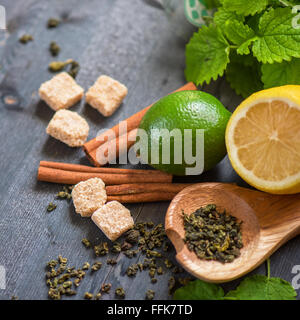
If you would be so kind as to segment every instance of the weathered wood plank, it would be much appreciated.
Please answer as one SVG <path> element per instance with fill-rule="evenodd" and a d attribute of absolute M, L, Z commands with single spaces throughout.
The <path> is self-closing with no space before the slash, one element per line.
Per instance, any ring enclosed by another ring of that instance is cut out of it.
<path fill-rule="evenodd" d="M 81 68 L 77 80 L 86 90 L 100 74 L 105 73 L 123 81 L 129 87 L 129 94 L 121 108 L 111 118 L 103 118 L 93 109 L 81 103 L 72 108 L 85 116 L 91 126 L 90 138 L 94 137 L 100 128 L 111 126 L 180 86 L 184 83 L 184 43 L 174 35 L 162 11 L 146 4 L 150 1 L 91 0 L 88 4 L 79 0 L 29 1 L 6 1 L 1 2 L 7 7 L 9 34 L 1 34 L 0 51 L 0 131 L 3 141 L 0 156 L 0 265 L 5 265 L 7 272 L 7 290 L 0 290 L 0 299 L 9 299 L 13 294 L 23 299 L 47 299 L 47 288 L 44 283 L 44 266 L 47 261 L 61 254 L 70 258 L 70 264 L 79 267 L 86 261 L 92 262 L 96 260 L 92 251 L 84 249 L 80 239 L 86 237 L 95 242 L 106 241 L 105 237 L 89 219 L 84 219 L 75 214 L 72 204 L 56 200 L 58 208 L 51 213 L 46 213 L 46 206 L 54 197 L 60 186 L 35 181 L 39 160 L 49 160 L 88 163 L 81 150 L 74 150 L 46 136 L 45 128 L 54 113 L 45 104 L 39 101 L 37 93 L 40 84 L 51 77 L 46 65 L 52 60 L 47 50 L 50 41 L 55 40 L 63 47 L 59 59 L 74 58 L 80 62 Z M 119 284 L 125 288 L 129 299 L 144 299 L 147 289 L 156 290 L 156 298 L 169 299 L 167 281 L 171 275 L 169 271 L 158 277 L 159 284 L 151 284 L 148 272 L 139 273 L 136 278 L 131 279 L 123 275 L 129 265 L 142 258 L 130 259 L 120 256 L 116 267 L 105 265 L 105 259 L 116 256 L 112 254 L 107 257 L 98 259 L 104 262 L 102 270 L 92 276 L 88 274 L 79 289 L 78 294 L 74 299 L 81 299 L 85 291 L 96 292 L 103 282 L 111 282 L 114 290 Z M 282 277 L 290 281 L 293 277 L 291 270 L 300 260 L 298 249 L 300 238 L 291 241 L 272 256 L 272 275 Z M 168 203 L 128 205 L 137 221 L 152 220 L 157 223 L 163 222 Z M 226 157 L 216 168 L 190 181 L 234 181 L 241 185 L 246 185 L 234 172 Z M 233 110 L 240 100 L 222 79 L 204 89 L 220 98 L 229 109 Z M 45 25 L 50 16 L 62 16 L 65 22 L 57 29 L 47 30 Z M 19 44 L 18 38 L 24 31 L 33 34 L 35 41 L 26 45 Z M 6 95 L 13 95 L 18 101 L 15 106 L 8 107 L 3 101 Z M 113 291 L 108 295 L 104 295 L 102 299 L 115 299 Z M 167 256 L 174 261 L 174 251 L 170 251 Z M 264 273 L 264 265 L 254 272 Z M 231 289 L 239 281 L 224 286 Z"/>

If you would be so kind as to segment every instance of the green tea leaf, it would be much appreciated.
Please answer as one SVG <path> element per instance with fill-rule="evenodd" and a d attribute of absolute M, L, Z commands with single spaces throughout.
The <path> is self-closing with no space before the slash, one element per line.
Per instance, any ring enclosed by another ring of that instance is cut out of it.
<path fill-rule="evenodd" d="M 223 300 L 224 296 L 224 292 L 222 288 L 221 287 L 217 285 L 212 283 L 208 283 L 201 280 L 197 280 L 193 281 L 190 281 L 187 285 L 176 290 L 174 294 L 173 299 L 178 300 Z"/>
<path fill-rule="evenodd" d="M 253 30 L 247 25 L 243 24 L 244 23 L 236 20 L 228 20 L 225 25 L 225 34 L 229 40 L 233 43 L 238 46 L 237 51 L 238 54 L 246 54 L 246 55 L 250 53 L 249 47 L 252 42 L 257 38 Z"/>
<path fill-rule="evenodd" d="M 222 76 L 229 61 L 229 44 L 218 27 L 211 24 L 212 25 L 201 27 L 197 33 L 195 33 L 186 47 L 186 68 L 185 73 L 187 80 L 201 85 L 205 82 L 210 83 L 211 79 L 216 80 L 218 76 Z"/>
<path fill-rule="evenodd" d="M 245 16 L 249 15 L 253 15 L 260 12 L 266 8 L 268 4 L 268 0 L 223 0 L 223 5 L 226 10 L 236 12 L 237 14 L 241 14 Z"/>
<path fill-rule="evenodd" d="M 282 63 L 266 64 L 262 65 L 262 81 L 264 84 L 264 88 L 268 88 L 290 84 L 300 85 L 300 59 L 293 58 L 290 62 L 284 61 Z"/>
<path fill-rule="evenodd" d="M 284 60 L 290 61 L 292 57 L 300 58 L 300 29 L 294 29 L 292 26 L 292 18 L 296 15 L 292 13 L 290 8 L 278 8 L 265 12 L 259 20 L 259 32 L 257 40 L 253 44 L 252 50 L 255 57 L 260 61 L 264 63 L 282 62 Z"/>
<path fill-rule="evenodd" d="M 263 275 L 254 275 L 254 276 L 246 278 L 241 282 L 237 289 L 229 292 L 225 297 L 225 299 L 250 300 L 294 300 L 297 295 L 296 291 L 294 289 L 289 282 L 279 278 L 269 278 Z"/>
<path fill-rule="evenodd" d="M 225 23 L 229 20 L 233 20 L 244 21 L 244 17 L 241 15 L 239 15 L 234 12 L 225 10 L 223 7 L 221 7 L 215 12 L 214 16 L 214 20 L 215 24 L 221 28 L 224 27 Z"/>

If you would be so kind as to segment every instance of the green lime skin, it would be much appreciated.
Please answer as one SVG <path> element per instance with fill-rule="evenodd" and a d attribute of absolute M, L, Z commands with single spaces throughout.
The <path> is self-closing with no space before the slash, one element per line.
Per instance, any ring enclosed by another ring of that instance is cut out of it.
<path fill-rule="evenodd" d="M 150 108 L 141 121 L 139 128 L 145 130 L 148 135 L 148 159 L 143 159 L 143 154 L 141 154 L 142 161 L 149 163 L 152 167 L 171 174 L 181 176 L 186 174 L 186 167 L 195 167 L 195 164 L 189 165 L 184 162 L 184 145 L 182 145 L 182 164 L 174 164 L 174 138 L 170 142 L 170 164 L 166 164 L 162 163 L 162 140 L 159 134 L 155 135 L 153 129 L 159 130 L 164 129 L 171 131 L 175 128 L 181 130 L 182 138 L 184 135 L 184 129 L 192 129 L 193 134 L 192 145 L 193 155 L 195 155 L 196 147 L 196 129 L 204 129 L 204 171 L 211 169 L 223 159 L 226 154 L 225 137 L 225 132 L 226 126 L 231 114 L 222 104 L 220 101 L 210 94 L 200 91 L 181 91 L 169 95 L 161 99 Z M 151 163 L 151 148 L 155 145 L 159 150 L 159 164 Z"/>

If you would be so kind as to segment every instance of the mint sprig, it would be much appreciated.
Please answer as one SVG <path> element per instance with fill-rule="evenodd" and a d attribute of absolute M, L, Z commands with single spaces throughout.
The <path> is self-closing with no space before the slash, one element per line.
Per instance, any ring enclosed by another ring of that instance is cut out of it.
<path fill-rule="evenodd" d="M 270 263 L 268 259 L 268 269 L 267 276 L 261 275 L 255 275 L 245 278 L 238 286 L 235 290 L 230 291 L 225 295 L 221 286 L 214 284 L 205 282 L 201 280 L 190 281 L 187 285 L 176 290 L 172 299 L 179 300 L 295 300 L 297 295 L 296 292 L 289 282 L 279 278 L 270 277 Z"/>
<path fill-rule="evenodd" d="M 214 23 L 218 26 L 222 28 L 228 20 L 229 21 L 233 20 L 242 21 L 243 23 L 244 19 L 244 16 L 242 15 L 238 15 L 237 13 L 230 11 L 228 11 L 222 7 L 221 7 L 215 12 L 214 17 Z"/>
<path fill-rule="evenodd" d="M 250 51 L 249 47 L 251 43 L 257 40 L 257 36 L 256 36 L 254 31 L 247 25 L 240 21 L 236 20 L 228 20 L 225 24 L 225 28 L 224 30 L 227 37 L 233 44 L 237 45 L 237 53 L 241 55 L 246 54 L 246 55 L 250 53 Z"/>
<path fill-rule="evenodd" d="M 178 300 L 223 300 L 224 298 L 224 292 L 222 288 L 218 285 L 212 283 L 208 283 L 201 280 L 196 280 L 194 281 L 190 281 L 187 285 L 176 290 L 174 294 L 173 299 Z"/>
<path fill-rule="evenodd" d="M 292 12 L 291 1 L 251 0 L 221 0 L 212 20 L 208 26 L 203 26 L 195 33 L 186 47 L 186 67 L 185 74 L 188 81 L 192 81 L 198 85 L 209 83 L 225 73 L 226 77 L 233 89 L 244 97 L 260 89 L 287 84 L 300 84 L 300 42 L 300 28 L 293 28 L 292 21 L 296 14 Z M 232 56 L 240 56 L 239 62 L 232 60 Z M 253 62 L 251 66 L 247 62 L 250 56 Z M 275 78 L 271 77 L 272 72 L 276 73 Z M 291 76 L 283 70 L 291 72 Z"/>
<path fill-rule="evenodd" d="M 259 91 L 263 89 L 263 84 L 260 78 L 260 66 L 255 59 L 250 56 L 247 57 L 252 58 L 252 64 L 247 64 L 248 60 L 242 61 L 238 59 L 232 60 L 228 66 L 226 70 L 226 78 L 230 85 L 236 92 L 236 93 L 245 97 L 250 95 L 255 92 Z"/>
<path fill-rule="evenodd" d="M 186 77 L 188 81 L 193 81 L 198 84 L 206 82 L 209 83 L 211 79 L 217 80 L 218 76 L 222 76 L 229 61 L 229 44 L 222 33 L 220 29 L 212 24 L 211 23 L 208 27 L 204 26 L 198 31 L 200 32 L 194 34 L 186 48 L 186 60 L 187 64 L 186 73 Z"/>
<path fill-rule="evenodd" d="M 223 0 L 222 2 L 225 9 L 229 11 L 233 11 L 239 14 L 241 14 L 245 16 L 249 15 L 253 15 L 260 12 L 266 8 L 268 4 L 268 0 Z"/>
<path fill-rule="evenodd" d="M 262 73 L 262 80 L 264 84 L 264 89 L 270 88 L 275 86 L 279 86 L 289 84 L 300 84 L 300 59 L 293 58 L 291 61 L 285 61 L 281 63 L 267 64 L 262 65 L 261 69 Z"/>
<path fill-rule="evenodd" d="M 254 276 L 247 278 L 241 282 L 237 289 L 229 292 L 223 299 L 240 300 L 294 300 L 297 295 L 290 283 L 280 278 L 269 278 L 263 275 L 254 275 Z"/>
<path fill-rule="evenodd" d="M 296 15 L 292 13 L 291 8 L 277 8 L 266 12 L 262 15 L 259 21 L 259 32 L 257 40 L 253 44 L 253 54 L 260 62 L 267 63 L 282 62 L 282 60 L 291 60 L 291 57 L 300 57 L 300 33 L 299 29 L 294 29 L 292 25 L 292 18 Z"/>

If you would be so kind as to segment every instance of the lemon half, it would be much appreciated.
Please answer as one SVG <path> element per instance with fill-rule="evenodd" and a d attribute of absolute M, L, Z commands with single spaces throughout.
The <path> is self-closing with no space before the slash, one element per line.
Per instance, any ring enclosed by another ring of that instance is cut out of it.
<path fill-rule="evenodd" d="M 242 102 L 234 112 L 228 123 L 226 130 L 226 145 L 229 158 L 233 167 L 242 178 L 251 185 L 260 190 L 276 194 L 291 194 L 300 192 L 300 86 L 294 85 L 286 85 L 288 86 L 277 87 L 257 92 Z"/>

